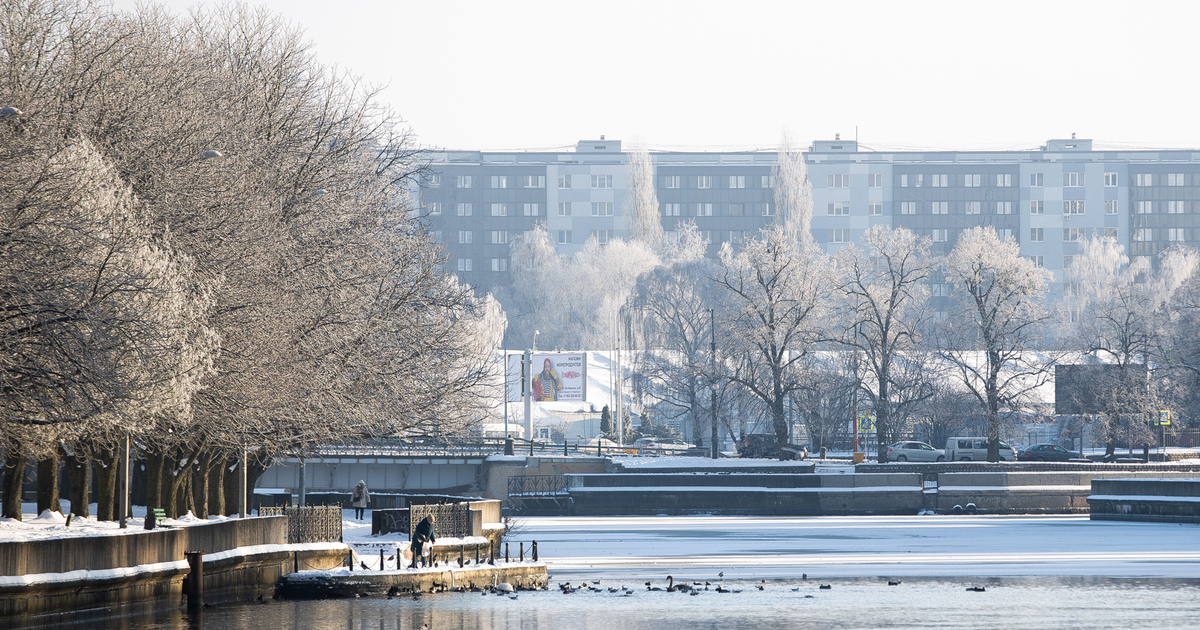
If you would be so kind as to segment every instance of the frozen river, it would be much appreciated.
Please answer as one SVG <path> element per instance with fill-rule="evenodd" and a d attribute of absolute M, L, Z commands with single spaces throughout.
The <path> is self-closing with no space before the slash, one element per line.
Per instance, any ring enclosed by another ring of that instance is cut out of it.
<path fill-rule="evenodd" d="M 182 628 L 408 630 L 427 626 L 436 630 L 488 629 L 605 630 L 829 628 L 1194 628 L 1200 609 L 1200 530 L 1191 525 L 1092 522 L 1083 517 L 921 517 L 790 518 L 712 517 L 527 518 L 519 523 L 514 540 L 536 540 L 552 574 L 551 591 L 519 593 L 516 598 L 475 593 L 449 593 L 430 596 L 232 605 L 206 609 L 203 618 L 190 618 L 176 610 L 93 626 L 174 630 Z M 664 589 L 668 574 L 677 582 L 699 583 L 697 595 L 646 588 Z M 590 587 L 564 595 L 555 585 L 568 582 Z"/>

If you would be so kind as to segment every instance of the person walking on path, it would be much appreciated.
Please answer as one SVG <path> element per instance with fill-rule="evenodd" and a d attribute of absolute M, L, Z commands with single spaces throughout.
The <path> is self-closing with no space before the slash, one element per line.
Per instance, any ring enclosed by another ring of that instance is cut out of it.
<path fill-rule="evenodd" d="M 364 512 L 368 505 L 369 499 L 369 493 L 364 480 L 360 481 L 353 491 L 352 496 L 352 505 L 355 510 L 355 518 L 361 521 L 364 517 Z"/>
<path fill-rule="evenodd" d="M 412 562 L 409 568 L 417 568 L 417 563 L 419 557 L 423 566 L 428 566 L 428 562 L 423 555 L 423 547 L 427 542 L 432 549 L 432 545 L 436 538 L 433 515 L 427 515 L 416 527 L 413 532 L 410 548 L 412 552 Z"/>

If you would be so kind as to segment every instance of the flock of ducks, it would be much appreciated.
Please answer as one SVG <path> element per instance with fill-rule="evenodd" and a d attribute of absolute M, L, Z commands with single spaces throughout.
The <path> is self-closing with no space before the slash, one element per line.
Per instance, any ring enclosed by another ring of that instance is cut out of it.
<path fill-rule="evenodd" d="M 697 581 L 676 583 L 673 576 L 667 575 L 665 586 L 655 585 L 651 580 L 644 583 L 646 591 L 686 593 L 693 596 L 699 595 L 703 591 L 712 591 L 718 593 L 741 593 L 744 589 L 729 589 L 719 582 L 714 584 L 708 581 L 701 582 Z M 634 594 L 635 590 L 622 585 L 618 587 L 600 587 L 600 580 L 593 580 L 589 582 L 583 582 L 572 584 L 571 582 L 559 583 L 558 588 L 564 594 L 571 594 L 581 591 L 598 593 L 605 592 L 627 597 Z M 970 586 L 965 589 L 971 592 L 986 592 L 985 586 Z M 761 591 L 766 590 L 766 580 L 762 579 L 760 583 L 754 585 L 755 589 Z M 899 580 L 887 580 L 887 586 L 900 586 L 903 582 Z M 819 590 L 832 590 L 832 584 L 819 584 Z M 792 587 L 791 592 L 801 592 L 801 587 Z M 802 580 L 808 580 L 807 574 L 802 574 Z M 723 578 L 723 571 L 718 577 Z"/>

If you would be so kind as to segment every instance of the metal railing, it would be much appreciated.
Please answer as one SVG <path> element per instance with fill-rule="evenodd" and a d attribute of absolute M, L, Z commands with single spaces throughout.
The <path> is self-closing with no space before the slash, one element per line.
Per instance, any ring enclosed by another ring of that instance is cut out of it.
<path fill-rule="evenodd" d="M 338 506 L 308 506 L 306 507 L 260 507 L 258 513 L 262 516 L 288 516 L 288 543 L 342 542 L 342 509 Z"/>
<path fill-rule="evenodd" d="M 564 475 L 525 475 L 508 477 L 508 496 L 512 497 L 517 496 L 554 496 L 564 494 L 565 480 Z"/>
<path fill-rule="evenodd" d="M 411 505 L 409 509 L 410 519 L 410 537 L 414 527 L 430 514 L 434 517 L 435 530 L 440 537 L 466 537 L 472 535 L 470 509 L 468 503 L 457 503 L 459 504 L 437 505 L 433 504 L 419 505 Z"/>

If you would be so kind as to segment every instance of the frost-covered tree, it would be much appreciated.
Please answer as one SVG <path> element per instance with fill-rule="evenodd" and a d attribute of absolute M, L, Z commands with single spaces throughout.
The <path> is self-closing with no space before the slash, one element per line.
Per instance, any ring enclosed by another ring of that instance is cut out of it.
<path fill-rule="evenodd" d="M 785 134 L 778 150 L 777 164 L 773 167 L 774 191 L 777 224 L 781 226 L 786 234 L 805 243 L 812 242 L 811 225 L 813 206 L 810 182 L 807 177 L 807 171 L 803 152 L 793 146 L 790 138 Z"/>
<path fill-rule="evenodd" d="M 839 281 L 834 293 L 841 306 L 843 329 L 841 343 L 861 356 L 861 367 L 868 376 L 861 380 L 861 389 L 874 415 L 879 448 L 879 461 L 886 461 L 886 446 L 896 436 L 908 409 L 933 393 L 927 377 L 926 353 L 922 347 L 922 331 L 928 322 L 926 281 L 936 266 L 928 253 L 929 241 L 904 228 L 875 225 L 865 230 L 861 246 L 853 244 L 842 249 L 837 256 Z"/>
<path fill-rule="evenodd" d="M 726 345 L 728 355 L 737 368 L 729 378 L 750 392 L 767 408 L 779 444 L 786 444 L 788 437 L 787 402 L 794 392 L 802 387 L 800 368 L 810 357 L 819 341 L 830 338 L 830 319 L 832 312 L 829 296 L 832 279 L 832 264 L 810 241 L 799 241 L 782 226 L 774 226 L 736 252 L 727 244 L 722 248 L 713 279 L 721 296 L 722 319 L 726 322 L 718 342 Z"/>
<path fill-rule="evenodd" d="M 653 248 L 658 247 L 663 237 L 663 228 L 656 193 L 654 169 L 649 153 L 644 148 L 628 152 L 628 177 L 629 201 L 625 209 L 627 231 L 631 241 L 644 243 Z"/>
<path fill-rule="evenodd" d="M 945 275 L 952 287 L 953 310 L 942 328 L 939 353 L 955 367 L 964 385 L 982 407 L 987 421 L 988 461 L 998 461 L 1000 413 L 1019 407 L 1027 395 L 1048 380 L 1050 363 L 1036 353 L 1041 328 L 1050 315 L 1044 303 L 1049 273 L 1020 256 L 1018 244 L 1012 240 L 1001 241 L 991 226 L 970 228 L 961 234 L 946 263 Z"/>

